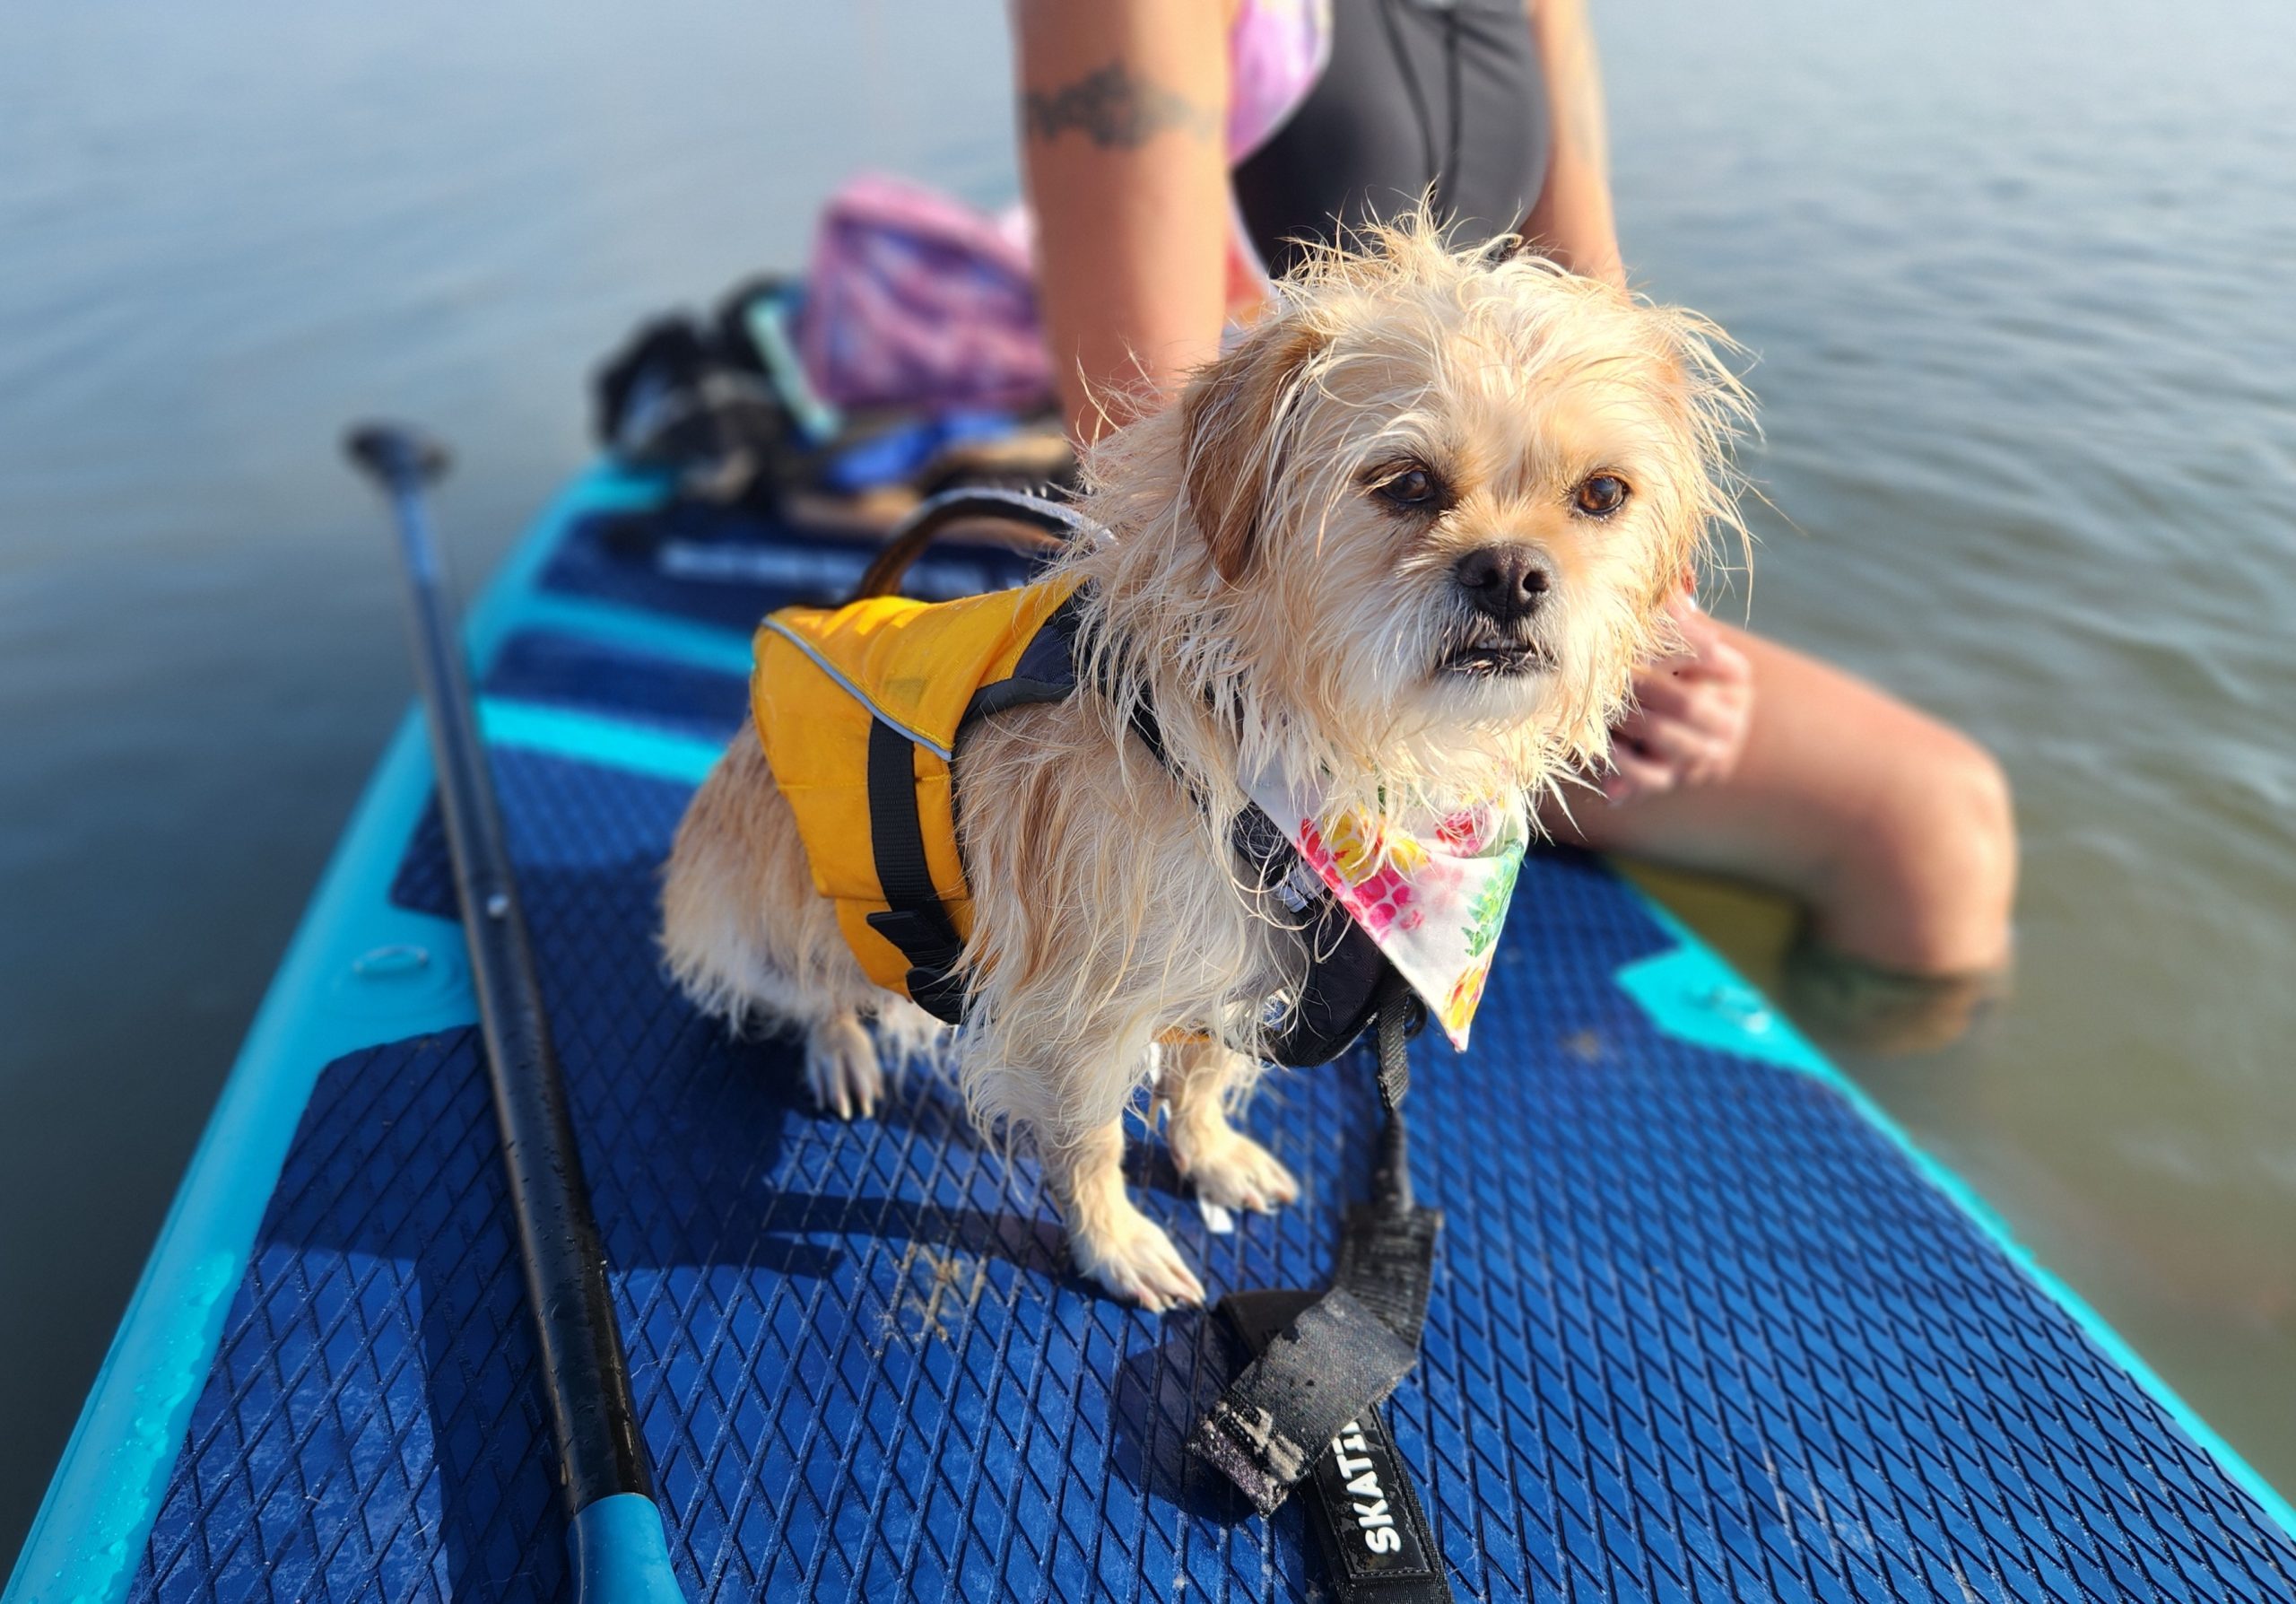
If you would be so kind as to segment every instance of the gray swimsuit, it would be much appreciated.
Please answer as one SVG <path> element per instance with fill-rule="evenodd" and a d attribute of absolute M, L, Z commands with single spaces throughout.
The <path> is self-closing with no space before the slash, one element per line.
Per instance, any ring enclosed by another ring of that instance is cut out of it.
<path fill-rule="evenodd" d="M 1232 173 L 1233 192 L 1249 235 L 1270 272 L 1279 275 L 1298 258 L 1298 238 L 1332 243 L 1343 228 L 1409 208 L 1431 189 L 1439 219 L 1456 225 L 1462 240 L 1484 238 L 1518 227 L 1539 196 L 1547 163 L 1548 111 L 1544 78 L 1521 0 L 1334 0 L 1329 64 L 1294 113 Z"/>

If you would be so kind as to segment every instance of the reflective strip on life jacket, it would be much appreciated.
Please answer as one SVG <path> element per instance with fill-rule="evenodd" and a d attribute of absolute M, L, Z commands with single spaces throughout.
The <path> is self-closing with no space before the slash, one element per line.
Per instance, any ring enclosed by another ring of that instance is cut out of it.
<path fill-rule="evenodd" d="M 953 1019 L 952 998 L 915 995 L 910 977 L 921 960 L 893 937 L 904 934 L 962 941 L 970 930 L 971 906 L 955 834 L 950 763 L 959 731 L 977 698 L 991 708 L 1065 698 L 1074 681 L 1014 675 L 1024 652 L 1074 588 L 1061 580 L 936 604 L 883 596 L 835 609 L 789 607 L 767 617 L 755 634 L 752 705 L 755 728 L 778 786 L 793 808 L 816 892 L 831 901 L 848 945 L 872 981 Z M 933 917 L 904 918 L 918 902 L 938 903 L 943 928 L 930 931 Z M 909 810 L 891 809 L 905 780 L 913 801 Z M 899 908 L 887 892 L 905 890 L 910 909 Z"/>

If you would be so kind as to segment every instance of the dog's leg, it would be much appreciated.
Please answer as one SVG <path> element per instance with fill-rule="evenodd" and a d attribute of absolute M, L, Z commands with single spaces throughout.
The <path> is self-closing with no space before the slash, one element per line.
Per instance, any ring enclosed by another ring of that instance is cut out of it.
<path fill-rule="evenodd" d="M 1116 1295 L 1135 1301 L 1152 1312 L 1205 1302 L 1204 1287 L 1163 1230 L 1144 1216 L 1127 1196 L 1121 1172 L 1123 1123 L 1120 1116 L 1058 1146 L 1047 1145 L 1042 1157 L 1046 1177 L 1063 1216 L 1076 1267 Z"/>
<path fill-rule="evenodd" d="M 874 1043 L 855 1009 L 835 1010 L 809 1023 L 805 1033 L 804 1071 L 807 1085 L 821 1107 L 842 1119 L 871 1116 L 884 1088 L 884 1077 Z"/>
<path fill-rule="evenodd" d="M 805 1082 L 821 1108 L 846 1119 L 872 1115 L 888 1084 L 877 1047 L 863 1020 L 874 1017 L 894 1059 L 930 1056 L 943 1028 L 909 1002 L 873 986 L 842 938 L 831 904 L 814 894 L 794 816 L 770 774 L 754 735 L 744 729 L 705 782 L 678 831 L 665 876 L 662 945 L 666 965 L 682 989 L 704 1011 L 727 1020 L 735 1028 L 793 1028 L 804 1036 Z"/>
<path fill-rule="evenodd" d="M 1165 1047 L 1159 1094 L 1169 1113 L 1168 1138 L 1176 1164 L 1204 1200 L 1227 1207 L 1265 1213 L 1297 1198 L 1300 1187 L 1291 1172 L 1260 1144 L 1233 1129 L 1226 1107 L 1232 1089 L 1256 1074 L 1256 1068 L 1232 1050 L 1213 1042 L 1193 1042 Z"/>

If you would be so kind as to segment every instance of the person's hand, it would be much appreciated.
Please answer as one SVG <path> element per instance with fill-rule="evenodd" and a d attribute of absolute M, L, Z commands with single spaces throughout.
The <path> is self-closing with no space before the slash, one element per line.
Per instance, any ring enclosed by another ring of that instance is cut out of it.
<path fill-rule="evenodd" d="M 1603 780 L 1604 795 L 1613 804 L 1725 780 L 1732 773 L 1744 749 L 1751 721 L 1753 685 L 1749 662 L 1686 593 L 1677 597 L 1668 608 L 1684 643 L 1683 650 L 1639 667 L 1634 679 L 1635 707 L 1613 732 L 1613 772 Z"/>

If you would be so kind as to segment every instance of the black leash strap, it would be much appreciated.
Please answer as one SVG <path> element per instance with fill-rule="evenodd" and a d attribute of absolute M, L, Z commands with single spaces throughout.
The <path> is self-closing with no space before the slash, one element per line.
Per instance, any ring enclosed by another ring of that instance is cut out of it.
<path fill-rule="evenodd" d="M 1188 1447 L 1227 1474 L 1263 1513 L 1272 1513 L 1303 1480 L 1312 1491 L 1311 1509 L 1341 1604 L 1446 1604 L 1451 1596 L 1421 1506 L 1377 1408 L 1415 1364 L 1429 1298 L 1440 1212 L 1415 1205 L 1409 1178 L 1407 1133 L 1400 1107 L 1410 1084 L 1405 1046 L 1415 1004 L 1399 976 L 1390 975 L 1383 989 L 1375 1028 L 1384 1119 L 1370 1201 L 1349 1210 L 1333 1284 L 1320 1297 L 1299 1293 L 1242 1293 L 1223 1299 L 1221 1312 L 1257 1356 L 1196 1425 Z"/>
<path fill-rule="evenodd" d="M 1452 1597 L 1432 1536 L 1407 1469 L 1396 1448 L 1380 1409 L 1373 1408 L 1344 1423 L 1316 1460 L 1306 1486 L 1310 1526 L 1323 1557 L 1330 1591 L 1341 1604 L 1448 1604 Z M 1222 1303 L 1222 1313 L 1248 1347 L 1262 1353 L 1318 1296 L 1299 1291 L 1257 1291 L 1232 1294 Z"/>

